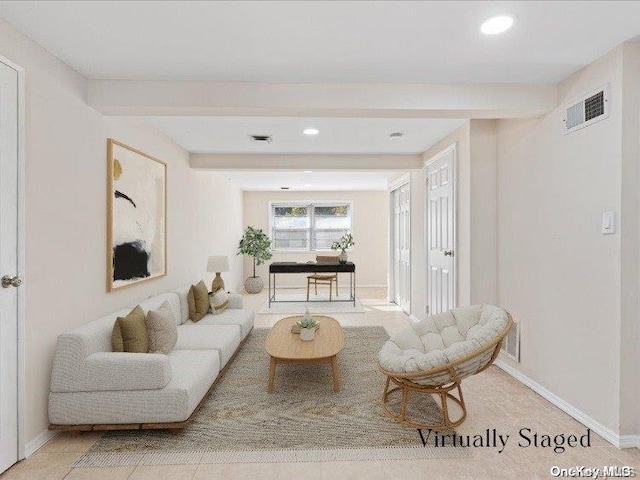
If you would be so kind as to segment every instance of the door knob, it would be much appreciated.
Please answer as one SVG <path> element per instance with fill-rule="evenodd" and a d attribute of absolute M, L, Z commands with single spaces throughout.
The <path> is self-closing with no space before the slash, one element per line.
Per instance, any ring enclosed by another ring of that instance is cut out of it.
<path fill-rule="evenodd" d="M 12 277 L 8 275 L 6 275 L 2 277 L 0 281 L 3 288 L 15 287 L 19 287 L 22 283 L 22 278 L 15 276 Z"/>
<path fill-rule="evenodd" d="M 453 254 L 453 250 L 446 250 L 442 253 L 444 253 L 444 256 L 451 256 L 452 258 Z"/>

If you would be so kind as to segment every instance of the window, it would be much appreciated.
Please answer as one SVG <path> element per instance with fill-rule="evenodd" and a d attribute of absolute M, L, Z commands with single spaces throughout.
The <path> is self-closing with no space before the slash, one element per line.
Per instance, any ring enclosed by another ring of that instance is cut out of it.
<path fill-rule="evenodd" d="M 323 203 L 272 203 L 270 207 L 270 218 L 272 245 L 273 250 L 305 251 L 330 250 L 332 243 L 340 239 L 345 233 L 351 230 L 351 204 L 346 202 Z"/>

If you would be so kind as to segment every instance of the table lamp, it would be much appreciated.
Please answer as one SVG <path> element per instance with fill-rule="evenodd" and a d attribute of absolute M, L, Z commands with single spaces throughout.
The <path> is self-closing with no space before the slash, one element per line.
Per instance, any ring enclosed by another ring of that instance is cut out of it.
<path fill-rule="evenodd" d="M 215 272 L 216 275 L 212 283 L 212 293 L 213 293 L 220 289 L 225 289 L 225 285 L 223 280 L 221 276 L 221 272 L 225 272 L 229 271 L 229 265 L 228 256 L 211 256 L 208 258 L 207 271 L 210 272 Z"/>

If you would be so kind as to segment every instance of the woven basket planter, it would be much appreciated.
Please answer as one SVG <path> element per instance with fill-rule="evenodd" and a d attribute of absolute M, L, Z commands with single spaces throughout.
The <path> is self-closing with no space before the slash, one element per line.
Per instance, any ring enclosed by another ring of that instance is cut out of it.
<path fill-rule="evenodd" d="M 247 278 L 244 284 L 245 289 L 247 293 L 252 294 L 257 294 L 262 291 L 264 287 L 264 283 L 261 277 L 251 277 Z"/>

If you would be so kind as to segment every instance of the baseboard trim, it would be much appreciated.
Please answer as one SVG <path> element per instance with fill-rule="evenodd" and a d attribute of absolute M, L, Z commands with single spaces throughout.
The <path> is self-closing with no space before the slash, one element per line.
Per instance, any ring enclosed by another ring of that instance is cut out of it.
<path fill-rule="evenodd" d="M 630 448 L 638 445 L 631 443 L 640 441 L 640 436 L 621 436 L 583 412 L 559 397 L 512 366 L 503 360 L 497 359 L 494 364 L 520 382 L 533 390 L 544 398 L 569 415 L 618 448 Z"/>
<path fill-rule="evenodd" d="M 24 451 L 25 458 L 27 458 L 34 454 L 36 451 L 42 447 L 57 435 L 57 432 L 45 430 L 28 442 L 26 443 Z"/>
<path fill-rule="evenodd" d="M 619 443 L 619 448 L 640 448 L 640 435 L 621 435 Z"/>

